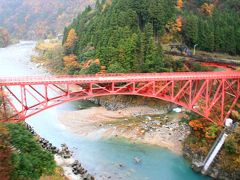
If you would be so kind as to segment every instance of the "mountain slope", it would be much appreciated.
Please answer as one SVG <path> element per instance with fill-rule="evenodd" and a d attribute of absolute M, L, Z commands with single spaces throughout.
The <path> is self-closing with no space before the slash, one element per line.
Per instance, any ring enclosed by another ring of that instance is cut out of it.
<path fill-rule="evenodd" d="M 195 44 L 198 44 L 198 46 L 201 50 L 213 52 L 214 51 L 220 52 L 227 53 L 234 55 L 240 54 L 240 0 L 200 0 L 196 1 L 190 0 L 185 5 L 181 12 L 184 20 L 183 26 L 183 30 L 181 34 L 185 43 L 191 47 Z"/>
<path fill-rule="evenodd" d="M 92 5 L 94 2 L 94 0 L 33 0 L 12 0 L 8 1 L 0 1 L 0 26 L 7 28 L 11 35 L 23 39 L 32 39 L 43 38 L 51 34 L 55 35 L 62 32 L 64 27 L 65 26 L 71 23 L 73 17 L 83 10 L 87 5 Z"/>
<path fill-rule="evenodd" d="M 69 72 L 77 74 L 86 73 L 96 73 L 99 68 L 95 66 L 90 70 L 83 69 L 80 64 L 92 59 L 100 59 L 101 64 L 107 72 L 119 72 L 123 73 L 130 72 L 157 72 L 177 70 L 180 65 L 164 57 L 161 45 L 177 42 L 188 45 L 191 48 L 198 44 L 197 48 L 205 51 L 227 53 L 233 55 L 240 55 L 240 15 L 239 10 L 240 4 L 240 0 L 190 0 L 186 1 L 180 0 L 104 0 L 97 0 L 94 8 L 89 7 L 73 21 L 70 25 L 65 28 L 64 35 L 63 44 L 65 48 L 65 65 L 69 67 Z"/>
<path fill-rule="evenodd" d="M 65 34 L 63 43 L 66 50 L 66 55 L 73 59 L 72 54 L 76 55 L 80 63 L 92 58 L 99 58 L 102 65 L 106 66 L 108 72 L 120 72 L 124 73 L 129 72 L 143 72 L 166 71 L 171 67 L 163 62 L 163 56 L 160 39 L 165 30 L 165 25 L 170 22 L 175 22 L 175 0 L 112 0 L 100 2 L 98 0 L 94 9 L 88 8 L 80 15 L 76 18 L 70 26 L 65 29 Z M 85 73 L 86 71 L 78 67 L 76 67 L 75 73 Z"/>

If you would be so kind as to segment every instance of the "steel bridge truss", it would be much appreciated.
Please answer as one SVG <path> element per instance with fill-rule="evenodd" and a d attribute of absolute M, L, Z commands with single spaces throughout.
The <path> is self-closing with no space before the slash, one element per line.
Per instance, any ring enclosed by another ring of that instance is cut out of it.
<path fill-rule="evenodd" d="M 133 95 L 156 98 L 177 104 L 198 114 L 204 117 L 208 120 L 222 126 L 231 113 L 239 99 L 240 93 L 240 73 L 235 73 L 228 75 L 225 73 L 212 72 L 210 73 L 173 73 L 151 74 L 115 74 L 105 75 L 83 76 L 34 77 L 14 78 L 6 79 L 0 78 L 1 91 L 2 93 L 1 97 L 2 101 L 1 110 L 3 113 L 2 121 L 9 121 L 14 120 L 18 122 L 30 117 L 44 110 L 64 103 L 93 97 L 113 95 Z"/>

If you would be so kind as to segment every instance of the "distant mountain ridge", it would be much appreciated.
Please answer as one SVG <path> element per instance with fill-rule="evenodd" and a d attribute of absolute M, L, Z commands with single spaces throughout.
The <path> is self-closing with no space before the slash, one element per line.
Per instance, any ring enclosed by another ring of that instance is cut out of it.
<path fill-rule="evenodd" d="M 12 36 L 22 39 L 34 39 L 45 38 L 49 35 L 55 35 L 63 32 L 63 28 L 67 25 L 71 23 L 72 19 L 79 13 L 84 10 L 86 6 L 94 4 L 95 0 L 11 0 L 5 1 L 5 0 L 0 2 L 0 27 L 6 28 Z"/>

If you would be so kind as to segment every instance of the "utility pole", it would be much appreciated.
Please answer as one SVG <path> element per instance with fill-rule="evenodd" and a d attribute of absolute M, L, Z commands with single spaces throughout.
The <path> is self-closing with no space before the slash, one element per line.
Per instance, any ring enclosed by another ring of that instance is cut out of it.
<path fill-rule="evenodd" d="M 199 45 L 197 44 L 194 45 L 194 50 L 193 55 L 195 55 L 196 51 L 196 47 Z"/>

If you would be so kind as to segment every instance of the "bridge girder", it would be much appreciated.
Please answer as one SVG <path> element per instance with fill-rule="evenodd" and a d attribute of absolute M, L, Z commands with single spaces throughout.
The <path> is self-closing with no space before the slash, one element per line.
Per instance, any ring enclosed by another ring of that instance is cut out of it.
<path fill-rule="evenodd" d="M 201 73 L 171 73 L 137 74 L 114 74 L 104 75 L 82 76 L 33 77 L 11 78 L 0 78 L 0 84 L 2 92 L 2 102 L 1 109 L 3 116 L 1 119 L 5 122 L 13 120 L 22 121 L 44 110 L 64 103 L 93 97 L 113 95 L 135 95 L 155 98 L 174 103 L 192 111 L 204 117 L 208 120 L 223 127 L 225 121 L 230 115 L 240 96 L 240 72 L 209 72 L 205 73 Z"/>

